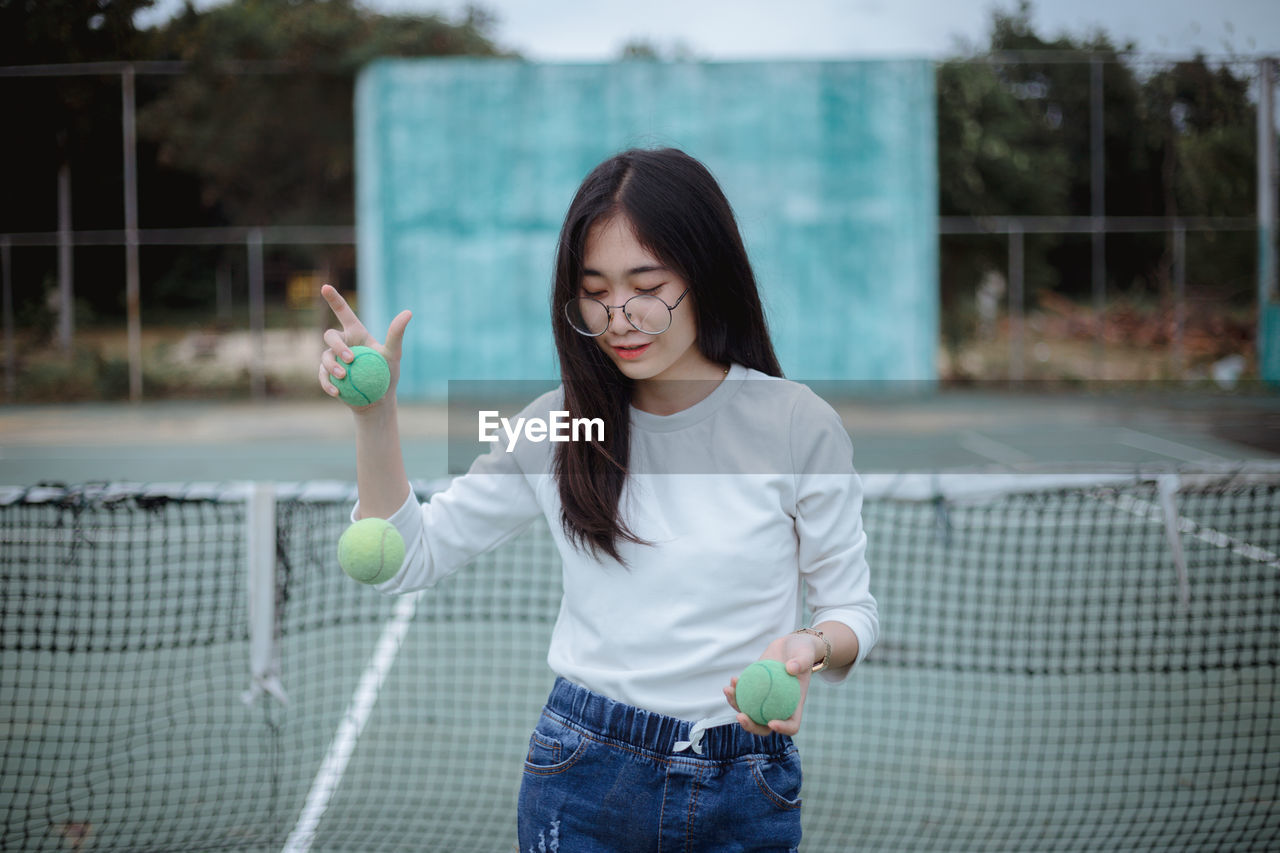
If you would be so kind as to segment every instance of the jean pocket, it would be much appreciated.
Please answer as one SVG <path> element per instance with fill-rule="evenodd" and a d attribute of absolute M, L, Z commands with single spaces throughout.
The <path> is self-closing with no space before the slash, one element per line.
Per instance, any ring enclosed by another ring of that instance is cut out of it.
<path fill-rule="evenodd" d="M 802 783 L 802 775 L 799 754 L 792 748 L 779 755 L 766 755 L 754 757 L 750 760 L 750 768 L 752 777 L 762 794 L 776 807 L 785 810 L 792 810 L 801 808 L 800 792 Z"/>
<path fill-rule="evenodd" d="M 525 762 L 525 771 L 540 775 L 549 775 L 563 771 L 576 762 L 578 756 L 587 741 L 580 733 L 544 715 L 530 737 L 529 747 Z"/>

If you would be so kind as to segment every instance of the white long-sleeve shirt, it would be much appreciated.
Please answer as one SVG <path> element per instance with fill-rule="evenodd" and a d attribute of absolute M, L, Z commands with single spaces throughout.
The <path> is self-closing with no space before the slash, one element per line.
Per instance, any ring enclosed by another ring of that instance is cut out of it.
<path fill-rule="evenodd" d="M 802 595 L 815 623 L 832 620 L 847 624 L 858 638 L 860 661 L 873 648 L 879 631 L 876 603 L 870 591 L 861 513 L 862 488 L 853 467 L 851 442 L 834 410 L 807 387 L 734 365 L 725 380 L 699 403 L 668 417 L 631 409 L 631 469 L 620 503 L 627 525 L 650 545 L 620 544 L 626 567 L 606 556 L 598 558 L 569 544 L 561 527 L 559 491 L 550 469 L 555 443 L 522 441 L 509 453 L 501 440 L 444 491 L 421 505 L 412 497 L 390 518 L 406 541 L 406 560 L 395 578 L 377 588 L 390 595 L 425 588 L 524 530 L 535 518 L 546 517 L 563 561 L 563 597 L 547 658 L 553 673 L 618 701 L 685 720 L 706 720 L 732 713 L 721 690 L 774 639 L 802 625 Z M 519 416 L 547 418 L 563 398 L 558 389 L 534 401 Z M 848 676 L 849 667 L 826 670 L 819 676 L 834 683 Z"/>

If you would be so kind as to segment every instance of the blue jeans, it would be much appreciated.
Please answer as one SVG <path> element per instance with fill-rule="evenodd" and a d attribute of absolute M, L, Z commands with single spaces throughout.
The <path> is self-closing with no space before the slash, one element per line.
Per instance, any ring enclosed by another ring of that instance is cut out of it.
<path fill-rule="evenodd" d="M 755 851 L 795 851 L 800 843 L 801 769 L 797 751 L 789 736 L 752 736 L 735 723 L 706 730 L 699 754 L 672 751 L 675 743 L 689 738 L 690 723 L 617 702 L 559 678 L 532 736 L 519 795 L 518 829 L 520 853 L 591 853 L 649 851 L 653 853 Z"/>

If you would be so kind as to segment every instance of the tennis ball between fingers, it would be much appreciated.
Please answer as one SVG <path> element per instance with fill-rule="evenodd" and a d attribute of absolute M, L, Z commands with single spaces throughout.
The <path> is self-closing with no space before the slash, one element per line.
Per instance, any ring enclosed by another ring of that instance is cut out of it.
<path fill-rule="evenodd" d="M 381 584 L 397 575 L 405 556 L 405 544 L 397 528 L 388 521 L 378 518 L 366 518 L 353 523 L 341 536 L 338 545 L 338 559 L 341 566 L 348 575 L 359 582 L 369 584 Z"/>
<path fill-rule="evenodd" d="M 747 667 L 738 678 L 735 697 L 739 709 L 759 725 L 765 725 L 772 720 L 786 720 L 796 712 L 800 698 L 800 684 L 798 679 L 787 672 L 784 663 L 774 660 L 758 660 Z"/>
<path fill-rule="evenodd" d="M 378 401 L 388 390 L 390 383 L 390 368 L 384 357 L 374 349 L 364 346 L 350 347 L 354 357 L 350 364 L 344 364 L 346 372 L 342 378 L 330 377 L 333 385 L 338 389 L 340 399 L 352 406 L 366 406 Z"/>

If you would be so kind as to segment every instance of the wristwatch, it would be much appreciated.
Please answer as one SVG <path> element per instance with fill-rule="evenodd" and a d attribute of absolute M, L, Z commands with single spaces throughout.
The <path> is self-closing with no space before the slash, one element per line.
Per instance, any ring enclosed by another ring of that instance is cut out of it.
<path fill-rule="evenodd" d="M 822 632 L 811 628 L 801 628 L 792 633 L 798 633 L 809 634 L 815 636 L 822 640 L 825 646 L 825 653 L 821 661 L 812 667 L 811 673 L 817 673 L 822 671 L 827 668 L 831 653 L 831 645 Z"/>

